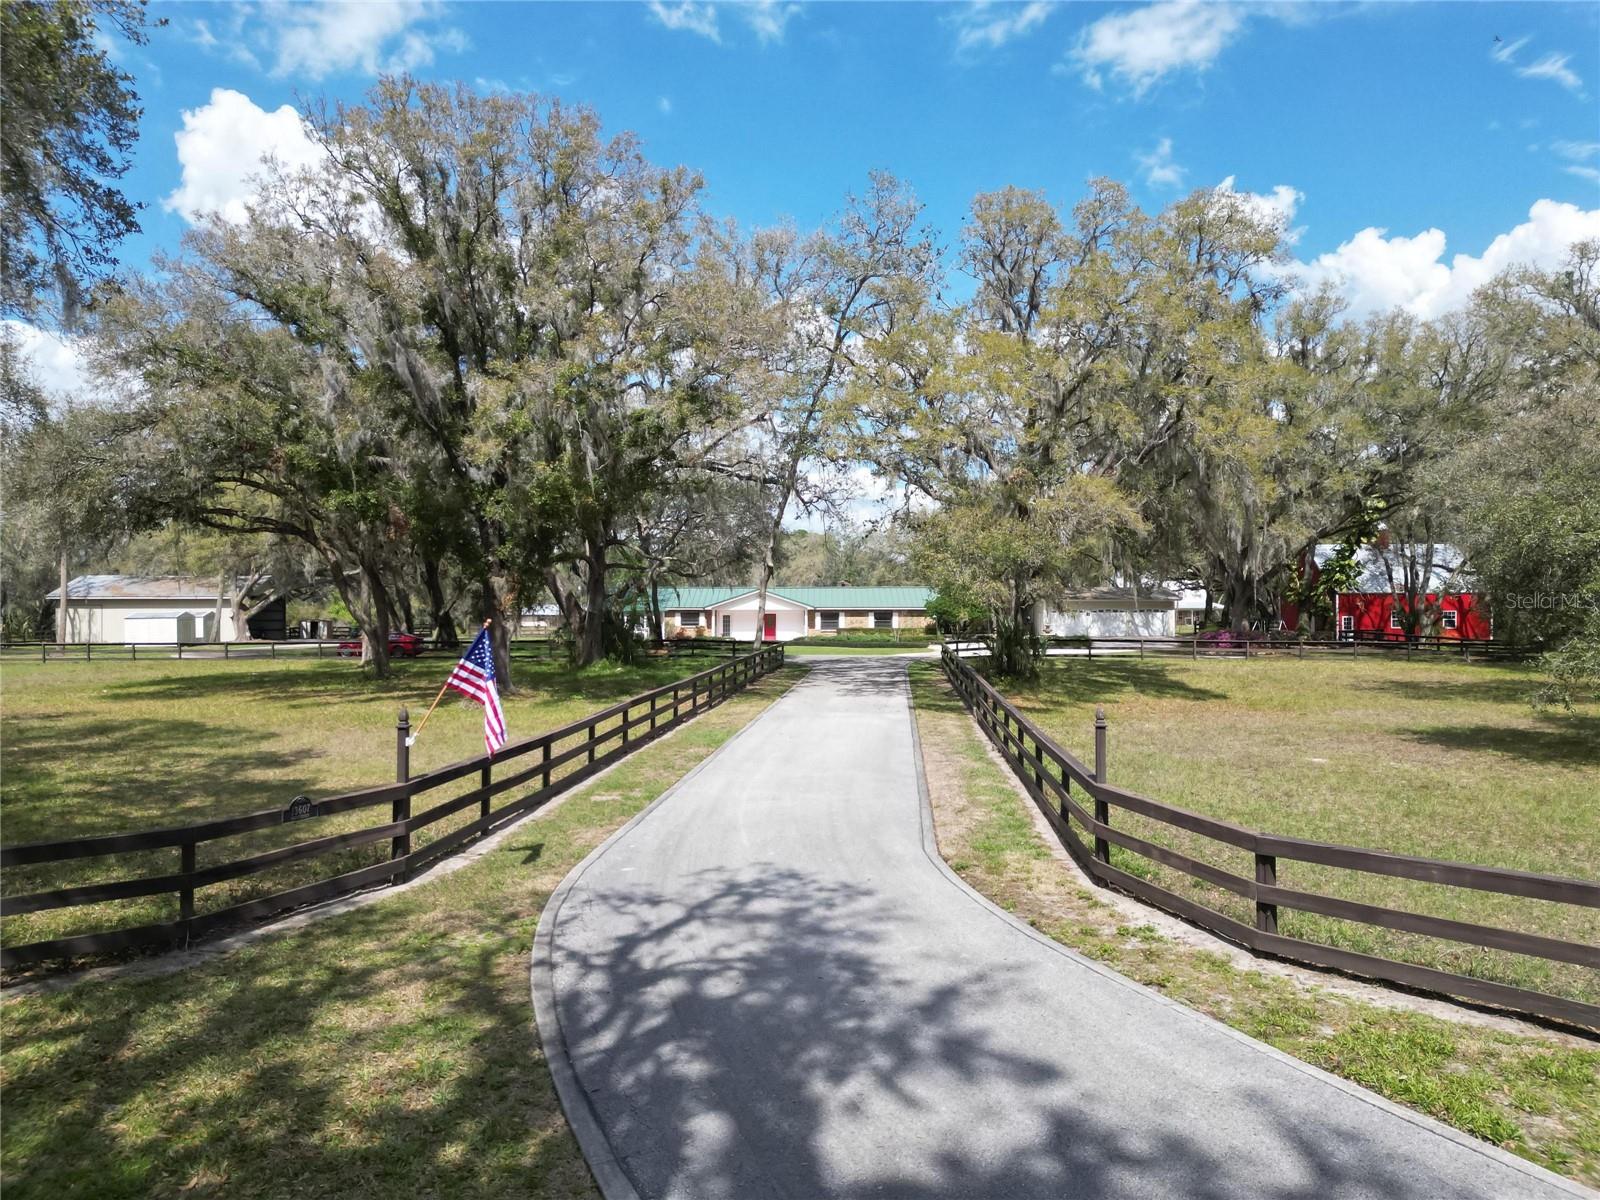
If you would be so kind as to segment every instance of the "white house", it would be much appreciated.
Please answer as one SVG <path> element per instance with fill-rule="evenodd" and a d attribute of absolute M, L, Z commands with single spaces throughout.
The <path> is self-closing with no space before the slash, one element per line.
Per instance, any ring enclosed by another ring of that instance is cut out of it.
<path fill-rule="evenodd" d="M 73 579 L 68 583 L 67 640 L 74 642 L 115 643 L 162 643 L 242 640 L 236 634 L 233 608 L 229 596 L 219 596 L 218 581 L 186 577 L 145 577 L 114 575 L 88 575 Z M 254 636 L 281 639 L 284 635 L 285 602 L 281 596 L 249 619 L 249 632 Z M 60 604 L 59 587 L 44 597 L 47 602 Z"/>
<path fill-rule="evenodd" d="M 933 590 L 922 586 L 870 586 L 798 587 L 776 586 L 768 588 L 763 640 L 779 641 L 867 629 L 906 631 L 916 636 L 924 633 L 928 620 L 926 606 Z M 684 632 L 754 641 L 760 592 L 754 587 L 690 587 L 661 590 L 659 599 L 668 638 Z"/>
<path fill-rule="evenodd" d="M 1087 591 L 1068 594 L 1057 601 L 1037 604 L 1034 610 L 1035 632 L 1043 636 L 1091 637 L 1103 638 L 1175 636 L 1178 594 L 1163 588 L 1134 589 L 1108 586 Z"/>

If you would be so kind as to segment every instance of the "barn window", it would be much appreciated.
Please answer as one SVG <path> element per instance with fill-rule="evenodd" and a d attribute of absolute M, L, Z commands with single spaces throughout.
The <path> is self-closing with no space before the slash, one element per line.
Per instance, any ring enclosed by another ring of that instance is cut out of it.
<path fill-rule="evenodd" d="M 823 631 L 830 631 L 837 632 L 840 624 L 840 615 L 838 611 L 819 613 L 819 628 Z"/>
<path fill-rule="evenodd" d="M 878 629 L 892 629 L 894 625 L 893 617 L 894 615 L 892 611 L 879 611 L 873 613 L 873 628 Z"/>
<path fill-rule="evenodd" d="M 1444 610 L 1442 614 L 1444 628 L 1450 630 L 1454 630 L 1458 628 L 1458 614 L 1456 610 Z"/>
<path fill-rule="evenodd" d="M 1402 627 L 1400 610 L 1396 607 L 1391 607 L 1390 614 L 1389 625 L 1391 629 L 1399 630 Z"/>
<path fill-rule="evenodd" d="M 1354 632 L 1354 616 L 1350 614 L 1346 614 L 1339 617 L 1339 627 L 1342 632 Z"/>

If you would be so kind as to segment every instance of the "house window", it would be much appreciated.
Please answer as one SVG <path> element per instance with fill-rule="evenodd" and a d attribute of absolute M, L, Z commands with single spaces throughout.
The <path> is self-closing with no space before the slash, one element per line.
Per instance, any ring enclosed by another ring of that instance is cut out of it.
<path fill-rule="evenodd" d="M 1391 607 L 1389 618 L 1389 628 L 1397 630 L 1402 628 L 1400 609 L 1397 607 Z"/>
<path fill-rule="evenodd" d="M 1456 630 L 1458 627 L 1458 611 L 1446 609 L 1442 613 L 1443 627 L 1448 630 Z"/>
<path fill-rule="evenodd" d="M 703 611 L 695 610 L 685 611 L 680 615 L 679 625 L 685 628 L 694 628 L 703 624 Z"/>
<path fill-rule="evenodd" d="M 721 636 L 725 638 L 731 637 L 731 615 L 727 614 L 723 614 L 721 618 Z"/>
<path fill-rule="evenodd" d="M 892 629 L 894 626 L 894 615 L 892 611 L 879 611 L 873 613 L 873 629 Z"/>
<path fill-rule="evenodd" d="M 840 626 L 840 615 L 838 611 L 819 613 L 819 630 L 826 632 L 837 632 Z"/>

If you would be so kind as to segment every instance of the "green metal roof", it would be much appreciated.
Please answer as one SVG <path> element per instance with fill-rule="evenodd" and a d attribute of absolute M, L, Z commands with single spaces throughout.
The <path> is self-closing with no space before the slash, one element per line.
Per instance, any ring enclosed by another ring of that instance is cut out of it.
<path fill-rule="evenodd" d="M 863 586 L 799 587 L 771 586 L 768 593 L 814 609 L 923 610 L 934 589 L 920 586 Z M 660 589 L 661 610 L 702 610 L 758 590 L 753 586 L 739 587 L 689 587 L 678 589 Z"/>

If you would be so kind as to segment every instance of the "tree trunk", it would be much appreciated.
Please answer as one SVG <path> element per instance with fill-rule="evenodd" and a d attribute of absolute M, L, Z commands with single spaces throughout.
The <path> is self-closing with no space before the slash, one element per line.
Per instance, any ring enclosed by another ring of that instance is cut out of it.
<path fill-rule="evenodd" d="M 587 666 L 604 658 L 604 627 L 606 604 L 606 546 L 603 538 L 591 533 L 585 538 L 586 606 L 576 644 L 576 662 L 578 666 Z"/>
<path fill-rule="evenodd" d="M 661 642 L 665 640 L 664 621 L 660 605 L 659 592 L 659 579 L 653 574 L 650 581 L 650 597 L 649 602 L 654 641 Z"/>
<path fill-rule="evenodd" d="M 64 548 L 59 563 L 59 599 L 56 616 L 57 642 L 64 643 L 68 640 L 69 624 L 69 594 L 68 557 Z"/>
<path fill-rule="evenodd" d="M 415 620 L 408 588 L 402 588 L 398 595 L 398 603 L 404 630 L 409 633 L 415 632 Z"/>
<path fill-rule="evenodd" d="M 435 632 L 435 643 L 442 647 L 459 648 L 460 638 L 447 604 L 440 578 L 438 562 L 433 558 L 425 556 L 423 560 L 423 579 Z"/>
<path fill-rule="evenodd" d="M 775 570 L 775 549 L 792 492 L 796 471 L 792 466 L 785 486 L 780 496 L 773 520 L 769 528 L 763 558 L 760 581 L 758 587 L 758 606 L 756 614 L 753 641 L 757 646 L 764 641 L 765 619 L 768 592 Z"/>
<path fill-rule="evenodd" d="M 214 643 L 222 640 L 222 628 L 221 624 L 223 616 L 224 600 L 228 594 L 226 574 L 219 574 L 216 603 L 214 609 L 214 621 L 211 635 L 208 640 Z M 239 622 L 237 598 L 235 595 L 233 611 L 236 637 Z"/>
<path fill-rule="evenodd" d="M 484 620 L 489 621 L 490 644 L 494 659 L 497 690 L 502 696 L 512 694 L 516 689 L 512 678 L 509 654 L 510 642 L 514 632 L 514 622 L 506 616 L 516 611 L 514 599 L 502 580 L 487 575 L 479 584 L 479 605 Z"/>
<path fill-rule="evenodd" d="M 1225 606 L 1231 632 L 1243 633 L 1248 630 L 1253 611 L 1255 592 L 1253 579 L 1244 571 L 1237 568 L 1230 572 L 1226 581 Z"/>

